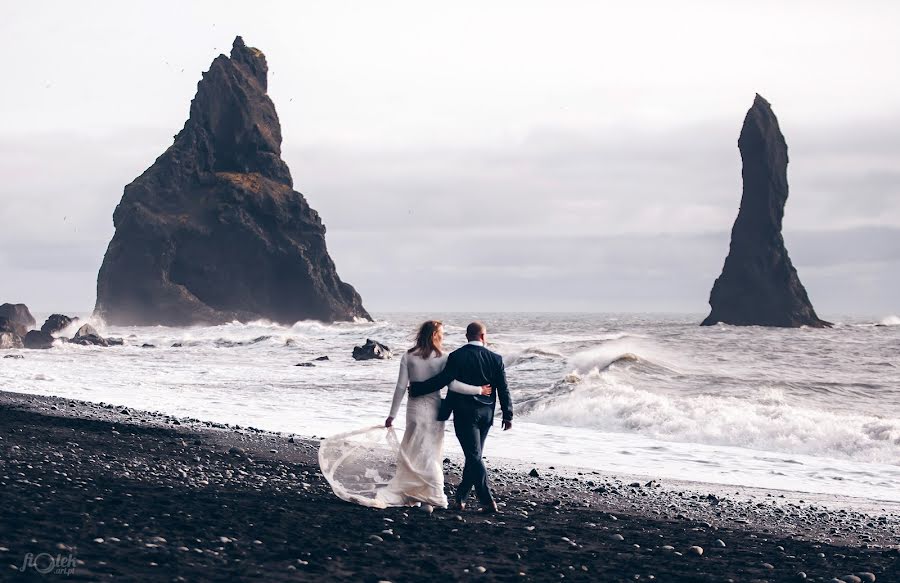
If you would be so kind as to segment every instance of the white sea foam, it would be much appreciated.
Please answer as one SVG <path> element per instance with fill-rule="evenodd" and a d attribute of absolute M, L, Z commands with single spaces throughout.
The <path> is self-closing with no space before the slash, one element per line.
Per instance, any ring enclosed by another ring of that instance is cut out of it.
<path fill-rule="evenodd" d="M 742 447 L 774 452 L 806 454 L 900 465 L 900 420 L 879 418 L 847 412 L 830 411 L 789 404 L 781 390 L 763 387 L 744 397 L 718 396 L 714 394 L 681 396 L 676 393 L 655 392 L 633 386 L 635 377 L 626 370 L 594 370 L 582 377 L 566 378 L 577 382 L 575 390 L 544 401 L 533 408 L 526 419 L 543 424 L 585 427 L 607 432 L 633 432 L 663 440 Z"/>
<path fill-rule="evenodd" d="M 881 320 L 880 323 L 883 326 L 900 326 L 900 317 L 893 315 L 889 315 Z"/>
<path fill-rule="evenodd" d="M 894 366 L 900 326 L 879 328 L 858 319 L 837 330 L 798 330 L 728 327 L 700 328 L 694 318 L 643 316 L 479 314 L 487 323 L 493 348 L 504 356 L 517 415 L 516 431 L 491 434 L 490 454 L 631 473 L 828 492 L 885 499 L 900 499 L 900 367 Z M 18 351 L 25 359 L 0 359 L 0 388 L 100 401 L 210 420 L 306 434 L 328 435 L 384 421 L 397 377 L 397 360 L 356 362 L 349 354 L 368 337 L 385 343 L 398 352 L 409 346 L 417 324 L 431 316 L 444 319 L 447 349 L 463 344 L 465 326 L 474 315 L 425 315 L 385 316 L 377 322 L 275 324 L 267 321 L 191 327 L 117 327 L 84 317 L 105 336 L 122 337 L 126 346 L 106 348 L 58 343 L 48 351 Z M 449 428 L 448 454 L 458 453 Z"/>

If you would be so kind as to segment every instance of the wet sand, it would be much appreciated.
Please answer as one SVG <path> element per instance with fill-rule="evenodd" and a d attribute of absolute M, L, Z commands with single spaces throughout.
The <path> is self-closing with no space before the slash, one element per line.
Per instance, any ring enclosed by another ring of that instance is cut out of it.
<path fill-rule="evenodd" d="M 217 580 L 402 581 L 436 580 L 533 581 L 812 581 L 853 580 L 900 582 L 900 510 L 896 504 L 833 499 L 792 493 L 619 477 L 571 468 L 558 469 L 520 467 L 487 458 L 502 513 L 487 518 L 472 510 L 424 512 L 415 508 L 373 510 L 338 501 L 317 469 L 317 440 L 66 399 L 0 392 L 0 573 L 12 579 L 93 581 L 111 579 L 177 581 Z M 73 573 L 41 575 L 50 557 L 71 558 Z M 445 464 L 449 496 L 461 469 L 453 459 Z M 29 552 L 38 564 L 20 570 Z"/>

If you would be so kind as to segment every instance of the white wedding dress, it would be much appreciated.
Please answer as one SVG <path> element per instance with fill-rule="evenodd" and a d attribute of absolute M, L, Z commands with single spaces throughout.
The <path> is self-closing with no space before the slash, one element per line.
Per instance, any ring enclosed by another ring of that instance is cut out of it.
<path fill-rule="evenodd" d="M 378 426 L 334 436 L 322 441 L 319 452 L 320 467 L 336 495 L 342 499 L 371 507 L 410 506 L 419 503 L 445 508 L 448 502 L 444 492 L 443 457 L 444 422 L 436 420 L 441 397 L 440 391 L 407 400 L 406 427 L 401 441 L 397 441 L 397 429 Z M 400 369 L 390 412 L 391 417 L 396 417 L 410 382 L 424 381 L 441 372 L 446 364 L 447 354 L 425 358 L 405 352 L 400 361 Z M 448 389 L 465 394 L 479 394 L 482 388 L 453 381 Z"/>

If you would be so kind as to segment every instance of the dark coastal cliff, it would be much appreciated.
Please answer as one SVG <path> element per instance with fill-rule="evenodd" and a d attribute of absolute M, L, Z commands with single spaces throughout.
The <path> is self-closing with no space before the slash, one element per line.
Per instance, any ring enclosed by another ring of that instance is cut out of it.
<path fill-rule="evenodd" d="M 281 128 L 273 103 L 267 95 L 267 64 L 264 54 L 236 37 L 230 57 L 219 55 L 199 82 L 187 122 L 168 149 L 144 173 L 127 186 L 114 214 L 115 231 L 98 274 L 96 313 L 110 323 L 125 325 L 184 325 L 264 318 L 289 324 L 299 320 L 346 321 L 356 318 L 371 319 L 354 288 L 340 279 L 325 246 L 325 226 L 301 194 L 295 191 L 289 169 L 281 158 Z"/>
<path fill-rule="evenodd" d="M 769 102 L 757 94 L 753 105 L 747 113 L 738 143 L 743 163 L 743 193 L 739 212 L 732 230 L 730 249 L 721 274 L 715 282 L 710 295 L 711 312 L 701 325 L 713 325 L 720 322 L 735 325 L 752 325 L 786 327 L 825 327 L 831 324 L 818 318 L 786 250 L 781 232 L 785 206 L 788 195 L 787 169 L 788 159 L 787 146 Z"/>

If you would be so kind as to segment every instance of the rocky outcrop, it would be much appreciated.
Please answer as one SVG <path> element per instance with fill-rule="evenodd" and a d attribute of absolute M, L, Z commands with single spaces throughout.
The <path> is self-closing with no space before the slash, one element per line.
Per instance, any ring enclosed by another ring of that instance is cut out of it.
<path fill-rule="evenodd" d="M 352 357 L 356 360 L 385 359 L 389 359 L 393 357 L 391 350 L 385 345 L 367 338 L 365 345 L 354 347 L 352 354 Z"/>
<path fill-rule="evenodd" d="M 721 274 L 715 282 L 710 295 L 711 312 L 701 325 L 727 324 L 790 327 L 824 327 L 832 325 L 818 318 L 786 250 L 781 231 L 785 205 L 788 195 L 787 169 L 788 159 L 787 146 L 771 106 L 758 94 L 745 119 L 738 143 L 743 163 L 743 192 L 739 212 L 732 230 L 730 249 Z"/>
<path fill-rule="evenodd" d="M 85 324 L 80 327 L 74 336 L 69 342 L 81 345 L 92 345 L 105 347 L 109 346 L 109 342 L 98 333 L 96 329 L 89 324 Z"/>
<path fill-rule="evenodd" d="M 52 314 L 41 327 L 41 331 L 53 335 L 63 330 L 74 322 L 78 320 L 78 318 L 71 318 L 65 315 L 59 314 Z"/>
<path fill-rule="evenodd" d="M 0 306 L 0 330 L 2 330 L 14 332 L 20 336 L 24 336 L 28 330 L 32 328 L 36 325 L 36 321 L 25 304 L 17 304 L 5 303 Z"/>
<path fill-rule="evenodd" d="M 47 333 L 37 330 L 31 330 L 25 335 L 23 340 L 24 348 L 31 349 L 48 349 L 52 347 L 54 340 L 53 336 Z"/>
<path fill-rule="evenodd" d="M 96 314 L 114 325 L 183 325 L 263 318 L 282 323 L 311 319 L 331 322 L 370 318 L 354 288 L 340 280 L 325 245 L 325 226 L 301 193 L 295 191 L 288 167 L 281 159 L 281 127 L 273 104 L 267 95 L 267 66 L 265 56 L 236 37 L 230 57 L 220 54 L 200 80 L 187 122 L 173 143 L 143 174 L 128 185 L 114 215 L 115 232 L 98 275 Z"/>

